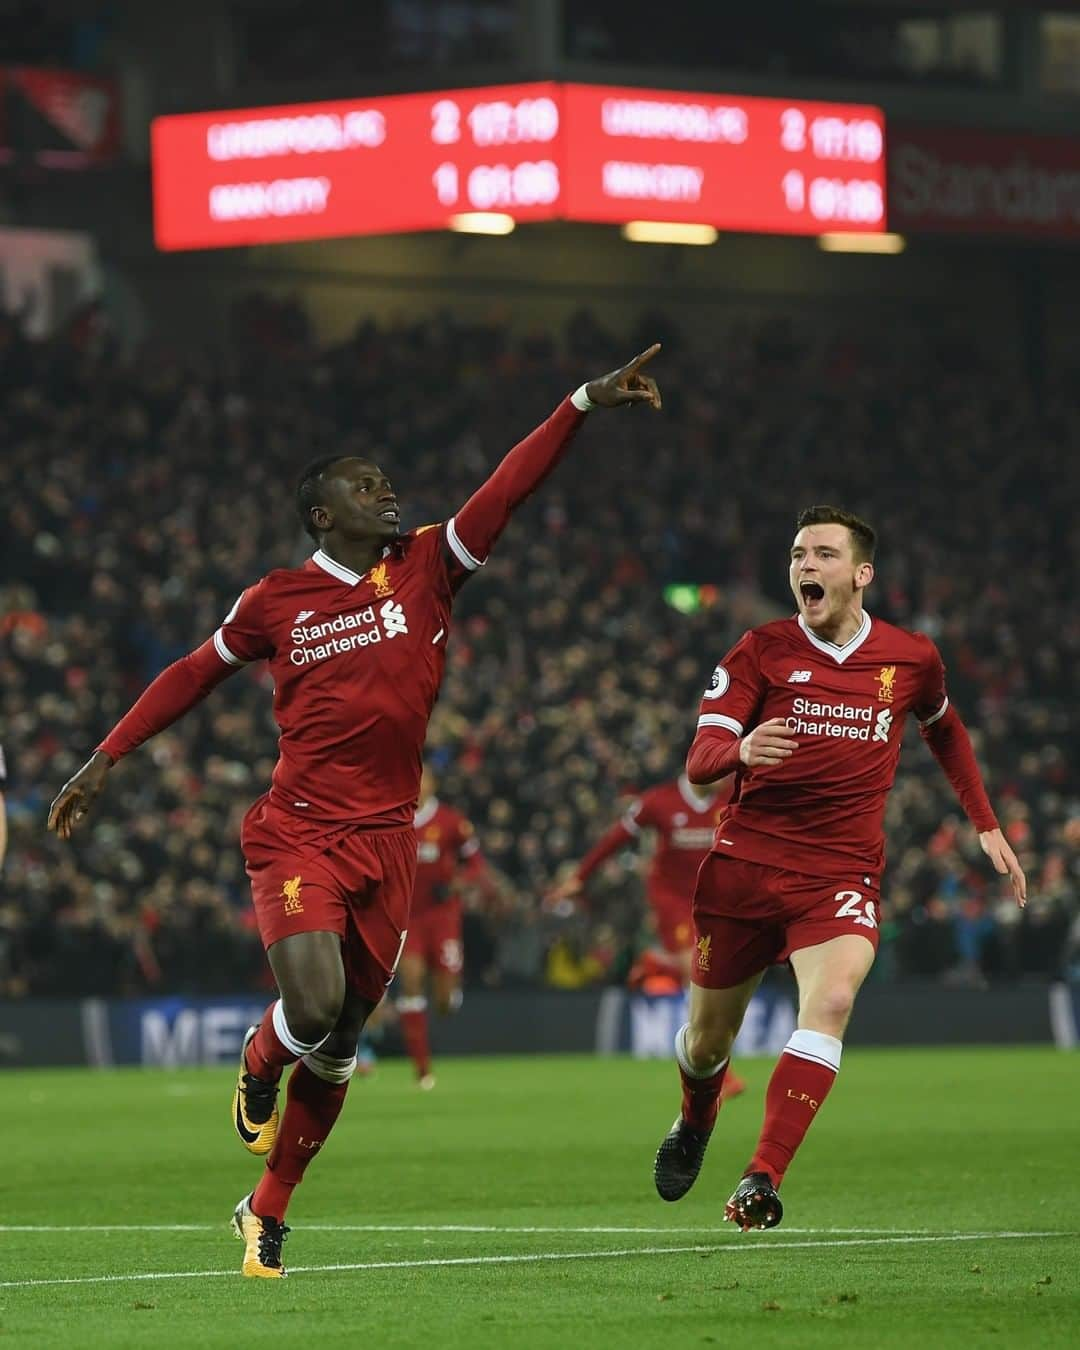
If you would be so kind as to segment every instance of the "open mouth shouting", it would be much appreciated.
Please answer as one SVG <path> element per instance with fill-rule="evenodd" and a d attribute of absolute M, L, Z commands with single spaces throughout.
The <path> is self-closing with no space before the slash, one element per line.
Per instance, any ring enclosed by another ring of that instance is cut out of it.
<path fill-rule="evenodd" d="M 802 580 L 799 584 L 799 593 L 805 610 L 810 614 L 821 611 L 824 606 L 825 598 L 825 589 L 819 582 L 811 580 Z"/>

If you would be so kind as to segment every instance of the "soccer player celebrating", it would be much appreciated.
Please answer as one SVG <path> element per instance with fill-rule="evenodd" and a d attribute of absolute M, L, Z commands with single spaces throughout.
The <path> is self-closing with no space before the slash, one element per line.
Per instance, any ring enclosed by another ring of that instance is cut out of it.
<path fill-rule="evenodd" d="M 161 673 L 51 803 L 48 826 L 65 839 L 85 816 L 117 761 L 189 710 L 227 676 L 251 662 L 267 660 L 273 677 L 275 718 L 282 734 L 271 788 L 246 814 L 240 833 L 257 919 L 280 996 L 245 1038 L 233 1108 L 233 1123 L 246 1149 L 268 1159 L 258 1187 L 235 1208 L 234 1229 L 246 1241 L 243 1275 L 280 1279 L 284 1220 L 293 1191 L 336 1123 L 354 1067 L 358 1033 L 391 979 L 405 943 L 417 856 L 413 819 L 421 779 L 423 739 L 442 678 L 453 600 L 464 581 L 482 566 L 513 512 L 553 471 L 590 409 L 644 403 L 660 408 L 658 385 L 642 369 L 660 348 L 657 343 L 620 369 L 583 385 L 513 449 L 461 509 L 443 523 L 400 534 L 397 495 L 381 468 L 362 458 L 329 456 L 308 465 L 297 484 L 300 521 L 319 547 L 302 567 L 274 570 L 243 592 L 211 639 Z M 293 1065 L 280 1122 L 276 1103 L 278 1080 Z"/>
<path fill-rule="evenodd" d="M 605 861 L 619 851 L 639 842 L 647 831 L 655 834 L 656 842 L 646 880 L 646 897 L 655 921 L 657 943 L 646 952 L 644 963 L 651 975 L 669 974 L 684 985 L 689 984 L 693 952 L 691 902 L 698 870 L 709 851 L 717 822 L 723 815 L 734 784 L 726 781 L 707 788 L 696 787 L 684 774 L 675 779 L 652 786 L 631 802 L 623 816 L 600 838 L 567 879 L 553 888 L 546 898 L 548 905 L 573 900 L 584 893 L 589 878 Z M 725 1100 L 742 1093 L 746 1085 L 729 1070 L 723 1078 L 722 1095 Z"/>
<path fill-rule="evenodd" d="M 655 1156 L 654 1179 L 661 1198 L 673 1201 L 686 1194 L 698 1175 L 716 1116 L 730 1048 L 763 971 L 772 963 L 789 961 L 799 988 L 799 1022 L 775 1068 L 767 1090 L 765 1116 L 757 1147 L 724 1213 L 743 1230 L 774 1227 L 783 1217 L 778 1189 L 797 1150 L 833 1084 L 854 999 L 876 955 L 885 799 L 895 777 L 906 713 L 915 713 L 924 738 L 953 787 L 997 873 L 1008 875 L 1018 905 L 1026 903 L 1025 875 L 1000 829 L 987 797 L 964 724 L 948 700 L 941 657 L 930 639 L 872 618 L 863 610 L 863 593 L 874 576 L 875 531 L 857 516 L 829 506 L 814 506 L 800 514 L 790 556 L 790 582 L 799 614 L 749 630 L 713 671 L 687 762 L 689 781 L 706 786 L 735 773 L 736 791 L 699 875 L 692 903 L 696 942 L 688 1023 L 676 1035 L 675 1052 L 682 1083 L 682 1111 Z"/>
<path fill-rule="evenodd" d="M 428 1032 L 426 982 L 430 971 L 437 1010 L 445 1016 L 462 1006 L 461 978 L 463 964 L 461 884 L 470 882 L 491 888 L 493 884 L 472 825 L 463 815 L 437 798 L 435 774 L 425 765 L 421 781 L 419 801 L 413 823 L 416 837 L 417 863 L 408 932 L 396 980 L 401 990 L 396 1002 L 406 1049 L 414 1065 L 419 1086 L 426 1091 L 434 1087 Z"/>

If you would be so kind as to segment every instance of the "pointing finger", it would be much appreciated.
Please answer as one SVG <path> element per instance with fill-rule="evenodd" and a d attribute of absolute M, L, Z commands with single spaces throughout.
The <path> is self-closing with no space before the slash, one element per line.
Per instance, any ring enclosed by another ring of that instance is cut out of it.
<path fill-rule="evenodd" d="M 631 372 L 637 371 L 643 365 L 654 357 L 661 349 L 661 343 L 654 343 L 648 348 L 636 356 L 624 369 Z"/>

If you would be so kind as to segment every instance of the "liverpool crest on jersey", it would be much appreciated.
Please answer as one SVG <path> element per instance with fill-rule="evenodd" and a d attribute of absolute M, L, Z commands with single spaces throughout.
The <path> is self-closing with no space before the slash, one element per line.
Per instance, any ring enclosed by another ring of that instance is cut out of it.
<path fill-rule="evenodd" d="M 881 702 L 893 702 L 895 692 L 894 688 L 896 673 L 896 665 L 882 667 L 876 678 L 879 686 L 877 696 Z"/>
<path fill-rule="evenodd" d="M 371 582 L 375 589 L 375 598 L 383 598 L 394 594 L 394 588 L 388 576 L 387 564 L 384 560 L 371 570 L 370 575 Z"/>

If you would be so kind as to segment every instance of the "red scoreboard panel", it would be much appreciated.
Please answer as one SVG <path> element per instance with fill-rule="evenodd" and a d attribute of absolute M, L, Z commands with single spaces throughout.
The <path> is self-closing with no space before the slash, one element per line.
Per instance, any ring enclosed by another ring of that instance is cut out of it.
<path fill-rule="evenodd" d="M 452 215 L 472 211 L 502 211 L 524 221 L 556 216 L 560 187 L 557 153 L 560 131 L 558 87 L 549 83 L 159 117 L 151 128 L 155 235 L 159 249 L 187 249 L 444 228 Z"/>
<path fill-rule="evenodd" d="M 879 231 L 885 228 L 883 118 L 876 108 L 596 86 L 536 83 L 158 118 L 151 124 L 155 236 L 160 249 L 175 250 L 444 228 L 456 213 L 501 211 L 520 221 L 550 218 L 619 222 L 635 219 L 699 222 L 730 230 L 815 234 L 834 229 Z"/>
<path fill-rule="evenodd" d="M 704 223 L 722 230 L 768 233 L 819 234 L 828 231 L 883 231 L 885 216 L 883 113 L 874 107 L 586 85 L 566 85 L 563 90 L 563 122 L 566 129 L 561 215 L 574 219 L 622 223 L 632 219 Z"/>

